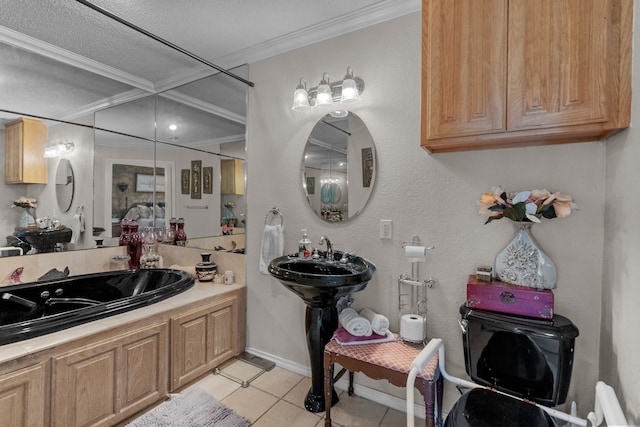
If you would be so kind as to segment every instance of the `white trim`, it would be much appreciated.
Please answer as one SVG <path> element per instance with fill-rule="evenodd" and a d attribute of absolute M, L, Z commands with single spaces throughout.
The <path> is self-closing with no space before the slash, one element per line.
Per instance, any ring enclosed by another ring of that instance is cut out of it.
<path fill-rule="evenodd" d="M 216 59 L 212 62 L 224 68 L 230 68 L 247 63 L 252 63 L 338 36 L 421 10 L 422 5 L 420 0 L 385 0 L 370 6 L 312 26 L 301 29 Z"/>
<path fill-rule="evenodd" d="M 191 107 L 231 121 L 246 125 L 246 117 L 215 105 L 201 100 L 188 95 L 177 92 L 175 90 L 172 90 L 158 94 L 159 96 L 178 102 Z"/>
<path fill-rule="evenodd" d="M 391 408 L 401 412 L 406 413 L 406 400 L 365 386 L 354 383 L 354 394 L 371 401 Z M 307 377 L 311 376 L 310 368 L 280 357 L 269 354 L 251 347 L 246 347 L 246 352 L 260 357 L 275 363 L 277 366 L 287 370 Z M 424 406 L 414 404 L 414 416 L 424 420 L 426 411 Z M 344 391 L 348 389 L 348 377 L 340 380 L 334 384 L 336 388 Z"/>
<path fill-rule="evenodd" d="M 100 110 L 130 102 L 153 95 L 152 94 L 141 89 L 131 89 L 131 90 L 88 104 L 79 109 L 65 113 L 60 117 L 56 117 L 60 120 L 68 121 L 94 113 Z"/>
<path fill-rule="evenodd" d="M 0 26 L 0 41 L 20 48 L 64 63 L 102 76 L 149 92 L 154 92 L 154 86 L 152 82 L 115 68 L 58 47 L 43 41 L 18 32 L 2 26 Z"/>

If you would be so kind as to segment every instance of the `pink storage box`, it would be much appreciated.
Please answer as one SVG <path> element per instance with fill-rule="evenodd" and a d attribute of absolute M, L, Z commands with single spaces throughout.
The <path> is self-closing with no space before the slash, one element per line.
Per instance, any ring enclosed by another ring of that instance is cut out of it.
<path fill-rule="evenodd" d="M 466 305 L 471 308 L 511 314 L 543 319 L 552 319 L 554 314 L 554 296 L 552 291 L 548 289 L 541 290 L 524 286 L 514 285 L 509 284 L 499 281 L 493 281 L 489 282 L 477 280 L 476 275 L 470 275 L 467 285 L 467 298 Z"/>

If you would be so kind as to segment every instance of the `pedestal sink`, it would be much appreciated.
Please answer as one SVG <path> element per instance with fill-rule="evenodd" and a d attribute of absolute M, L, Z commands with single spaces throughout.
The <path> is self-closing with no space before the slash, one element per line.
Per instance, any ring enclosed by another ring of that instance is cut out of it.
<path fill-rule="evenodd" d="M 336 305 L 341 297 L 363 290 L 367 285 L 376 269 L 375 265 L 363 258 L 336 251 L 328 259 L 324 253 L 317 259 L 301 259 L 294 255 L 284 256 L 274 259 L 269 266 L 269 273 L 306 303 L 305 324 L 308 348 L 311 366 L 312 386 L 305 400 L 305 408 L 311 412 L 321 412 L 325 410 L 324 399 L 324 380 L 323 357 L 324 347 L 331 338 L 338 325 L 338 315 Z M 332 405 L 338 401 L 337 393 L 332 389 Z"/>

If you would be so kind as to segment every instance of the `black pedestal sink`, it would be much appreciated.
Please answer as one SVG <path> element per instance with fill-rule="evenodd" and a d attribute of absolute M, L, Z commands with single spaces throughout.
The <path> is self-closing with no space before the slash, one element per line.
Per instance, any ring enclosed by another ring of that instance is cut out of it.
<path fill-rule="evenodd" d="M 305 324 L 311 367 L 312 386 L 305 400 L 305 408 L 311 412 L 321 412 L 325 410 L 323 357 L 324 347 L 331 338 L 338 326 L 338 315 L 336 305 L 341 297 L 363 290 L 367 285 L 376 269 L 375 265 L 363 258 L 336 251 L 328 259 L 324 253 L 317 259 L 301 259 L 294 255 L 285 256 L 274 259 L 269 266 L 269 273 L 306 303 Z M 337 393 L 332 389 L 332 405 L 338 401 Z"/>

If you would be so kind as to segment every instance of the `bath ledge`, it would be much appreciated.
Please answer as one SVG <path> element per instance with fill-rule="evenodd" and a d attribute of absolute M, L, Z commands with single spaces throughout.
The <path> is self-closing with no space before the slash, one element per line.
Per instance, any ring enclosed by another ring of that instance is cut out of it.
<path fill-rule="evenodd" d="M 243 284 L 222 285 L 196 282 L 193 287 L 179 294 L 157 303 L 120 314 L 97 320 L 49 334 L 0 346 L 0 364 L 31 354 L 45 350 L 81 338 L 105 331 L 122 325 L 165 313 L 206 299 L 235 291 L 247 287 Z"/>

